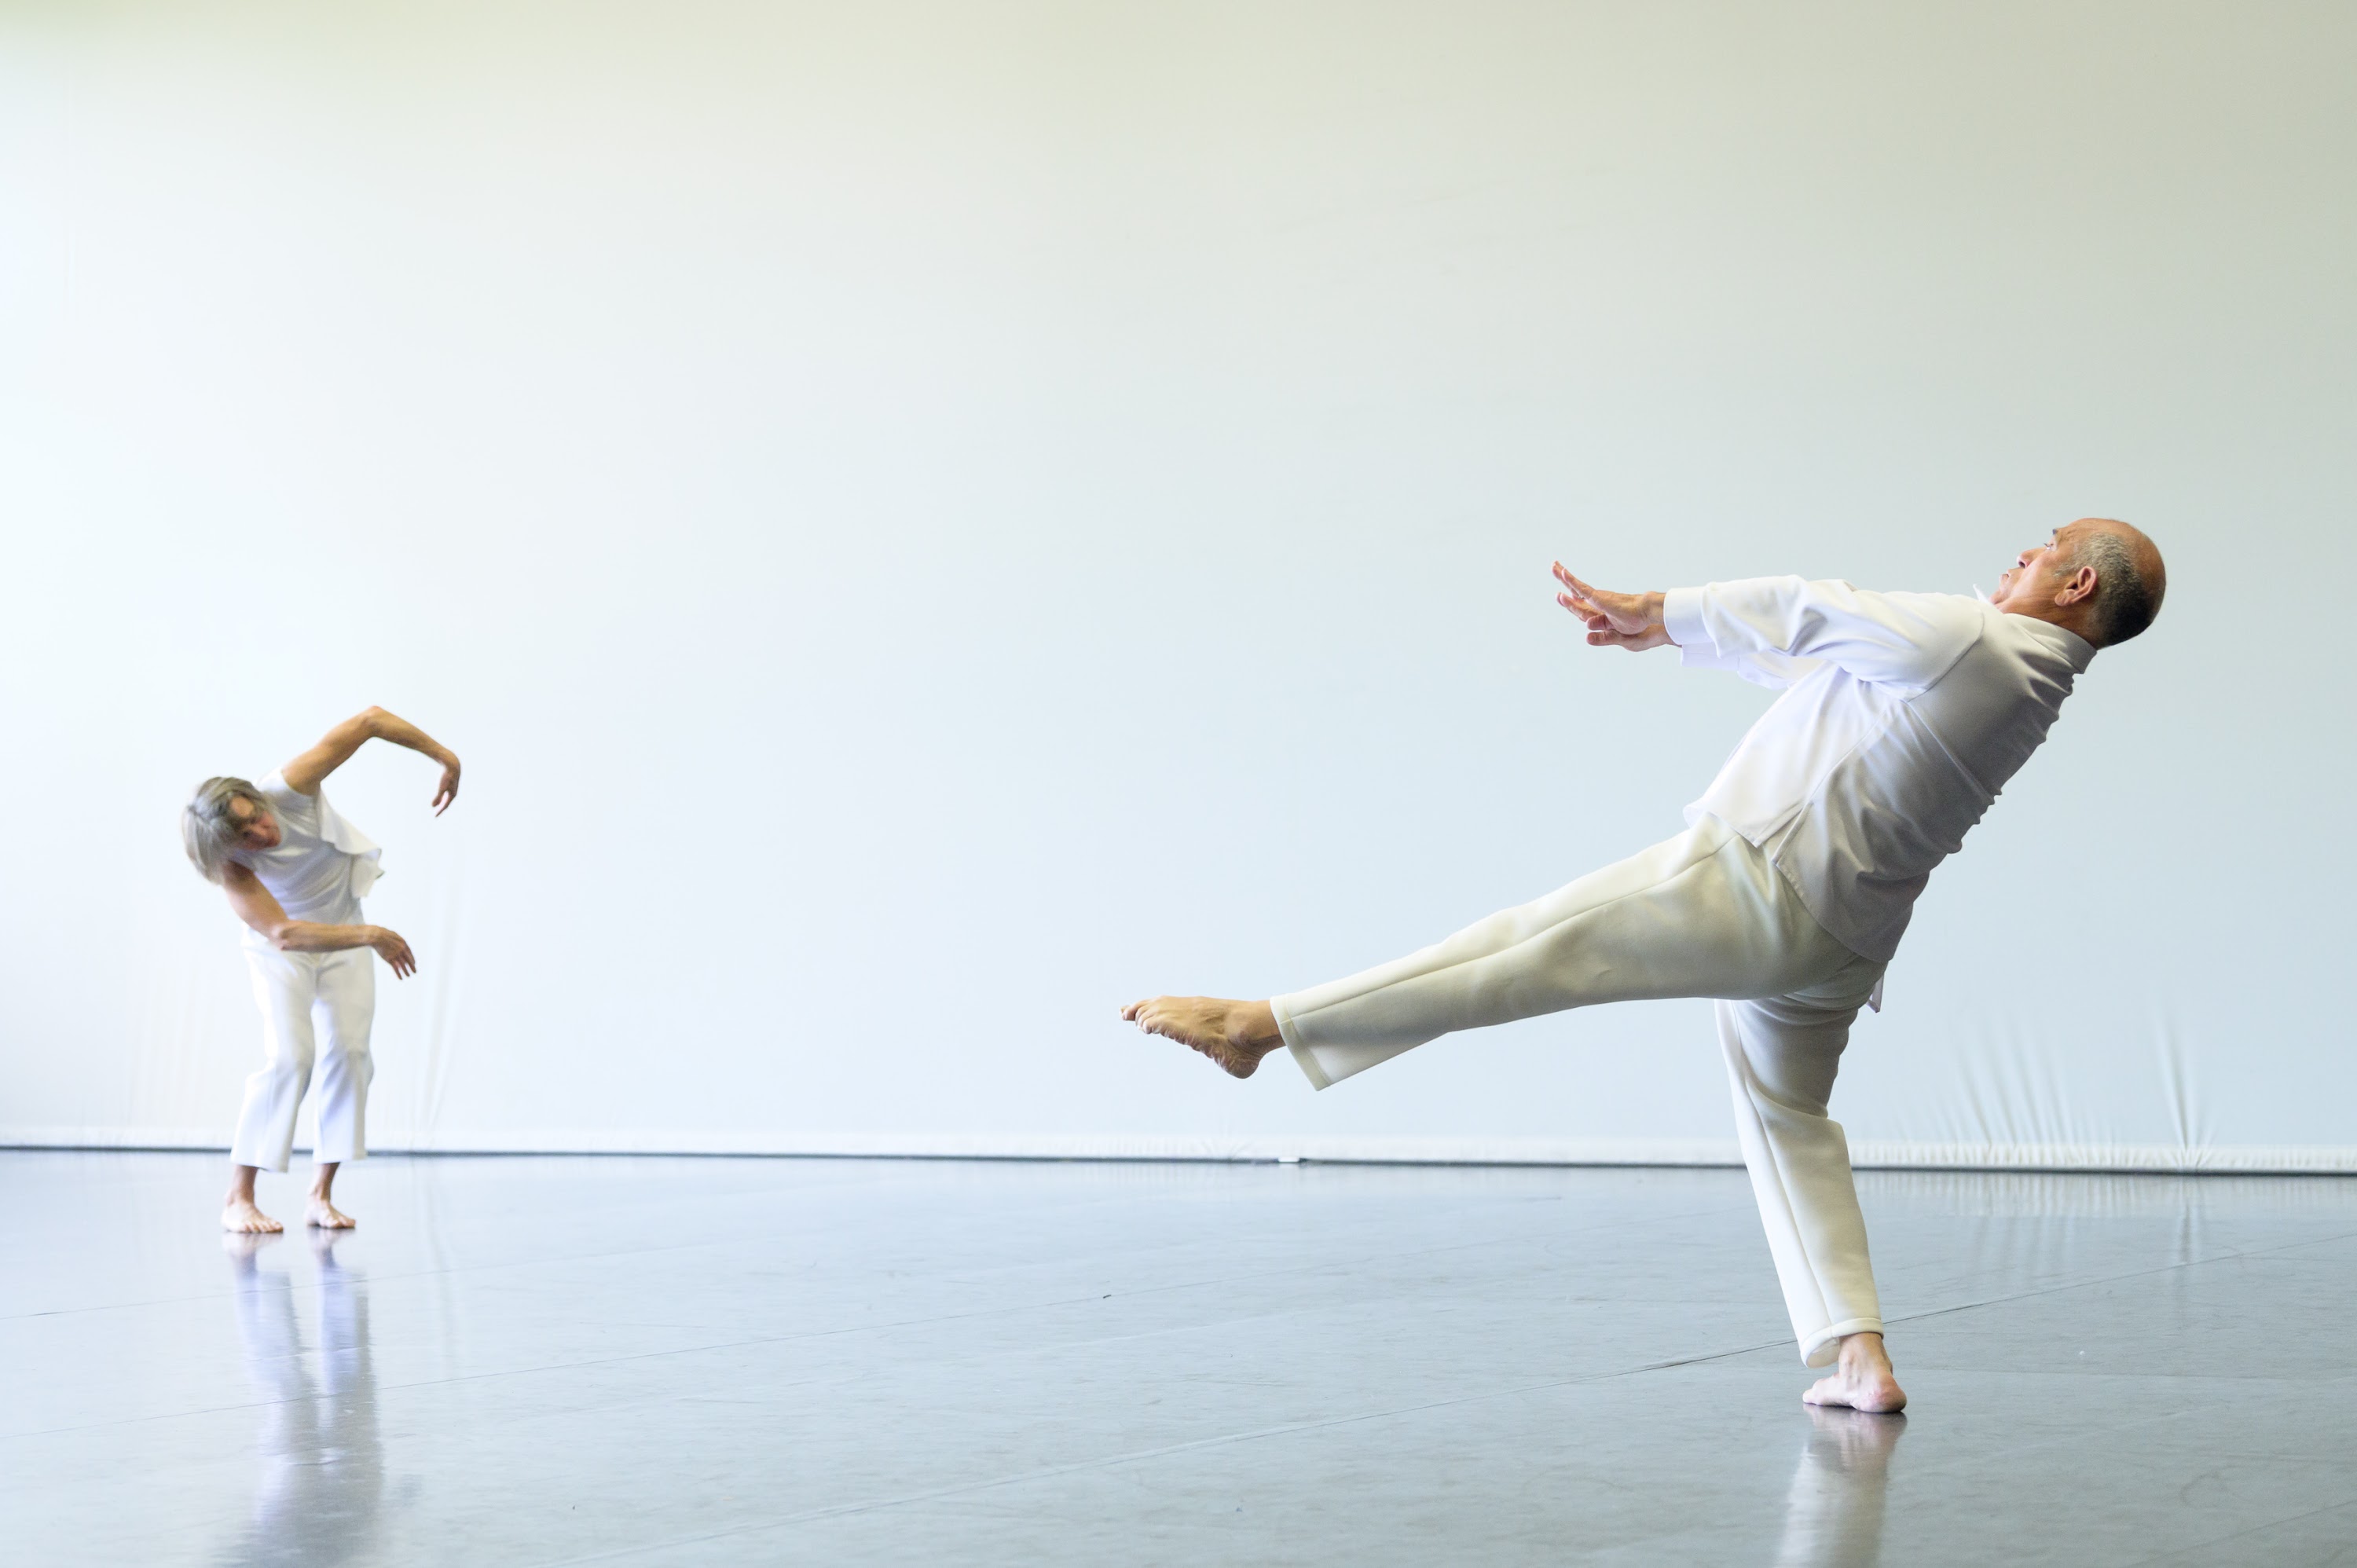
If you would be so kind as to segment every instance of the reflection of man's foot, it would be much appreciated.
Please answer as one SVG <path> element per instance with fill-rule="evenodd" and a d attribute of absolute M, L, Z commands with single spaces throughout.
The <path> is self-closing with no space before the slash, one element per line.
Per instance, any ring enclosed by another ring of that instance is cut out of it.
<path fill-rule="evenodd" d="M 1860 1333 L 1843 1337 L 1839 1359 L 1833 1373 L 1815 1383 L 1803 1395 L 1804 1402 L 1816 1405 L 1841 1406 L 1868 1413 L 1899 1413 L 1907 1403 L 1907 1396 L 1898 1383 L 1879 1333 Z"/>
<path fill-rule="evenodd" d="M 1906 1419 L 1888 1420 L 1861 1419 L 1860 1412 L 1849 1408 L 1810 1403 L 1804 1408 L 1813 1429 L 1809 1451 L 1822 1462 L 1830 1463 L 1850 1478 L 1878 1477 L 1886 1466 L 1892 1449 L 1908 1426 Z"/>
<path fill-rule="evenodd" d="M 306 1222 L 307 1226 L 327 1230 L 347 1230 L 354 1228 L 356 1223 L 352 1219 L 335 1208 L 328 1199 L 314 1195 L 307 1201 L 306 1212 Z"/>
<path fill-rule="evenodd" d="M 1124 1006 L 1121 1015 L 1149 1033 L 1175 1039 L 1210 1058 L 1229 1073 L 1240 1079 L 1251 1076 L 1264 1057 L 1283 1043 L 1270 1004 L 1203 997 L 1159 996 Z"/>
<path fill-rule="evenodd" d="M 226 1231 L 247 1234 L 266 1234 L 283 1231 L 283 1224 L 264 1213 L 251 1199 L 232 1199 L 224 1208 L 221 1218 L 222 1227 Z"/>

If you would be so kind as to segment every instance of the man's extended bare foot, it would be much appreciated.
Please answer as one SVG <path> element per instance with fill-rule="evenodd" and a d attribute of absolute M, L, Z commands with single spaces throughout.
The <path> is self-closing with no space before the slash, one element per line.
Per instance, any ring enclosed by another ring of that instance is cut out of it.
<path fill-rule="evenodd" d="M 1880 1334 L 1869 1332 L 1846 1336 L 1841 1340 L 1839 1359 L 1833 1372 L 1811 1387 L 1803 1395 L 1804 1402 L 1820 1405 L 1841 1406 L 1869 1413 L 1896 1413 L 1903 1410 L 1908 1398 L 1897 1381 Z"/>
<path fill-rule="evenodd" d="M 1158 996 L 1129 1004 L 1121 1010 L 1121 1016 L 1146 1032 L 1175 1039 L 1207 1056 L 1237 1079 L 1251 1077 L 1264 1057 L 1284 1043 L 1269 1003 L 1200 997 Z"/>
<path fill-rule="evenodd" d="M 247 1234 L 264 1234 L 280 1232 L 284 1229 L 282 1223 L 261 1211 L 251 1197 L 231 1197 L 222 1211 L 221 1226 L 227 1231 Z"/>

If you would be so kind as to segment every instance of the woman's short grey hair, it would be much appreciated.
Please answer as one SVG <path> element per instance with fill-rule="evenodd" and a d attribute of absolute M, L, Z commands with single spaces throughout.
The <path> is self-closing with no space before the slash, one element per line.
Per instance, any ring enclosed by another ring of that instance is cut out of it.
<path fill-rule="evenodd" d="M 186 852 L 194 866 L 207 881 L 218 884 L 222 880 L 223 868 L 241 842 L 242 822 L 231 810 L 233 801 L 245 799 L 258 811 L 265 805 L 255 785 L 235 777 L 214 777 L 200 784 L 184 811 L 181 823 Z"/>

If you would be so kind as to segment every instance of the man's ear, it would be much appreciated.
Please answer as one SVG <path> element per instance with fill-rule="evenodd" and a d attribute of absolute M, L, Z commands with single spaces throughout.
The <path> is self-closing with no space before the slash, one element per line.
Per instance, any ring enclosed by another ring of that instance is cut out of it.
<path fill-rule="evenodd" d="M 2095 594 L 2098 585 L 2098 575 L 2092 566 L 2083 565 L 2064 579 L 2055 596 L 2055 604 L 2065 607 L 2086 601 Z"/>

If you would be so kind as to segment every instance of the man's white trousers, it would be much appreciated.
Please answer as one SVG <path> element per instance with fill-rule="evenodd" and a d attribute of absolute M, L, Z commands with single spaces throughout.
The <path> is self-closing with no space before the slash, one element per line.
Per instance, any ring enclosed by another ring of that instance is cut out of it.
<path fill-rule="evenodd" d="M 232 1163 L 281 1172 L 288 1169 L 299 1107 L 313 1077 L 319 1036 L 325 1035 L 325 1058 L 318 1062 L 317 1130 L 314 1164 L 344 1163 L 365 1155 L 365 1103 L 372 1071 L 370 1041 L 374 995 L 374 954 L 367 948 L 324 953 L 295 953 L 248 946 L 245 950 L 264 1024 L 265 1065 L 249 1077 L 231 1156 Z"/>
<path fill-rule="evenodd" d="M 1824 931 L 1766 856 L 1716 818 L 1705 817 L 1687 832 L 1526 905 L 1494 915 L 1433 946 L 1356 975 L 1272 999 L 1285 1043 L 1319 1090 L 1442 1035 L 1600 1003 L 1677 997 L 1717 998 L 1718 1036 L 1729 1071 L 1739 1137 L 1803 1360 L 1813 1367 L 1834 1360 L 1841 1336 L 1883 1328 L 1845 1135 L 1826 1107 L 1852 1021 L 1878 987 L 1885 964 L 1858 956 Z"/>

